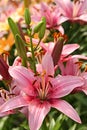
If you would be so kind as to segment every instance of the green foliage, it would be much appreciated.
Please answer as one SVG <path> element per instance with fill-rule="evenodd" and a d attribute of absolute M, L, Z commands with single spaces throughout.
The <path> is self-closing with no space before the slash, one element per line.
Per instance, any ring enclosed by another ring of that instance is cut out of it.
<path fill-rule="evenodd" d="M 44 37 L 46 28 L 46 18 L 44 16 L 42 19 L 43 24 L 40 29 L 39 34 L 39 38 L 42 39 Z"/>
<path fill-rule="evenodd" d="M 16 34 L 15 37 L 16 43 L 15 43 L 18 54 L 22 59 L 23 61 L 22 62 L 23 66 L 27 66 L 27 58 L 26 51 L 24 43 L 25 45 L 25 43 L 20 36 L 21 35 Z"/>
<path fill-rule="evenodd" d="M 0 130 L 28 130 L 29 128 L 27 127 L 27 125 L 26 125 L 27 124 L 27 121 L 26 118 L 21 113 L 18 113 L 13 115 L 9 115 L 9 116 L 7 116 L 0 119 Z M 26 126 L 28 129 L 25 128 L 24 126 Z M 24 122 L 26 121 L 26 123 L 24 124 Z M 24 126 L 23 125 L 24 125 Z"/>
<path fill-rule="evenodd" d="M 14 39 L 16 34 L 17 34 L 21 35 L 20 34 L 17 24 L 11 19 L 13 18 L 8 18 L 8 23 L 12 32 L 14 36 Z"/>
<path fill-rule="evenodd" d="M 44 23 L 45 22 L 41 21 L 35 26 L 34 31 L 34 33 L 38 33 Z"/>

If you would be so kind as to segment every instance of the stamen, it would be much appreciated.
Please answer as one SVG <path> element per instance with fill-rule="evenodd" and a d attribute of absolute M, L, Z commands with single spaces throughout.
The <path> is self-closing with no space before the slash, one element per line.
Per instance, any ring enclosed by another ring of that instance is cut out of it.
<path fill-rule="evenodd" d="M 80 0 L 74 0 L 75 5 L 78 1 L 80 4 Z"/>
<path fill-rule="evenodd" d="M 48 77 L 53 78 L 53 76 L 52 75 L 48 75 Z"/>
<path fill-rule="evenodd" d="M 1 96 L 5 101 L 8 100 L 9 97 L 8 96 L 5 90 L 3 89 L 1 89 L 0 92 Z"/>
<path fill-rule="evenodd" d="M 74 63 L 77 64 L 79 69 L 82 67 L 83 63 L 82 61 L 79 61 Z"/>
<path fill-rule="evenodd" d="M 53 35 L 55 41 L 58 41 L 58 37 L 59 39 L 60 37 L 64 38 L 65 43 L 68 39 L 68 36 L 65 34 L 63 34 L 59 32 L 54 32 Z"/>
<path fill-rule="evenodd" d="M 40 87 L 42 90 L 42 85 L 40 81 Z"/>
<path fill-rule="evenodd" d="M 33 86 L 35 84 L 37 80 L 34 80 L 32 84 Z"/>
<path fill-rule="evenodd" d="M 16 86 L 16 85 L 12 87 L 12 90 L 14 90 Z"/>
<path fill-rule="evenodd" d="M 49 80 L 49 85 L 50 85 L 52 89 L 53 85 L 52 84 Z"/>
<path fill-rule="evenodd" d="M 46 71 L 44 69 L 43 72 L 41 74 L 42 77 L 46 75 Z"/>
<path fill-rule="evenodd" d="M 85 70 L 83 71 L 87 72 L 87 64 L 85 64 Z"/>

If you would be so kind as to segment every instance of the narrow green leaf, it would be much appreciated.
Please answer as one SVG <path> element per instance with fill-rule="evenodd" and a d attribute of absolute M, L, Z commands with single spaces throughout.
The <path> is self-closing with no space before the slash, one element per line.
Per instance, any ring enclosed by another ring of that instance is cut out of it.
<path fill-rule="evenodd" d="M 27 58 L 26 51 L 24 43 L 25 45 L 25 43 L 22 39 L 19 34 L 16 34 L 15 38 L 16 42 L 15 44 L 16 44 L 17 51 L 19 56 L 22 58 L 22 62 L 23 66 L 27 66 Z"/>
<path fill-rule="evenodd" d="M 49 130 L 52 130 L 55 124 L 55 122 L 54 118 L 51 118 L 51 120 L 49 126 Z"/>
<path fill-rule="evenodd" d="M 19 34 L 20 36 L 20 33 L 16 23 L 12 20 L 13 19 L 9 17 L 8 19 L 8 23 L 14 36 L 14 38 L 16 34 Z"/>
<path fill-rule="evenodd" d="M 60 128 L 65 118 L 64 119 L 65 116 L 61 114 L 57 119 L 54 126 L 52 130 L 60 130 Z"/>
<path fill-rule="evenodd" d="M 75 124 L 68 130 L 76 130 L 76 128 L 77 124 Z"/>

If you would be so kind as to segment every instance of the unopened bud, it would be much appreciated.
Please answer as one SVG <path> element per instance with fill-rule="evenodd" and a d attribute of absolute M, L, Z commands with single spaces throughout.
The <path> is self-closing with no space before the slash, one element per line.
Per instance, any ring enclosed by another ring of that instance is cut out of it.
<path fill-rule="evenodd" d="M 63 46 L 64 40 L 64 38 L 60 37 L 56 43 L 52 52 L 52 56 L 54 64 L 54 66 L 57 65 L 60 58 Z"/>
<path fill-rule="evenodd" d="M 39 32 L 39 38 L 42 39 L 44 37 L 46 28 L 46 18 L 44 16 L 42 19 L 43 24 Z"/>
<path fill-rule="evenodd" d="M 25 21 L 28 26 L 31 22 L 31 18 L 30 13 L 28 8 L 26 8 L 25 11 L 24 15 L 25 17 Z"/>
<path fill-rule="evenodd" d="M 11 78 L 11 77 L 8 71 L 9 66 L 7 65 L 5 61 L 4 61 L 2 56 L 0 56 L 0 74 L 3 78 L 3 80 L 10 80 Z"/>
<path fill-rule="evenodd" d="M 43 24 L 43 21 L 41 21 L 35 26 L 34 31 L 34 33 L 38 33 L 40 30 Z"/>

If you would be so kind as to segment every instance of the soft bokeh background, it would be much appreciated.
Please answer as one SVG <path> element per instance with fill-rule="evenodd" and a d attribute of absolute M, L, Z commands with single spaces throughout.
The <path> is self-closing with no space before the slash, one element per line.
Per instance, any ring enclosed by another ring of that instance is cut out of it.
<path fill-rule="evenodd" d="M 66 96 L 65 99 L 76 109 L 80 116 L 82 121 L 82 124 L 78 124 L 70 119 L 66 116 L 55 110 L 55 111 L 52 109 L 49 114 L 46 118 L 40 130 L 87 130 L 87 96 L 85 94 L 81 93 L 76 93 L 78 94 L 73 94 L 69 96 Z M 80 47 L 75 53 L 82 54 L 87 56 L 87 25 L 80 25 L 76 23 L 65 22 L 63 25 L 63 26 L 65 30 L 65 34 L 67 34 L 69 39 L 68 43 L 77 43 L 81 46 Z M 17 114 L 7 116 L 2 118 L 0 118 L 0 130 L 29 130 L 26 117 L 20 113 L 15 113 Z M 13 45 L 11 50 L 10 51 L 10 55 L 9 59 L 11 65 L 14 59 L 14 51 L 15 45 Z M 0 87 L 4 86 L 2 85 L 4 84 L 0 83 Z M 86 60 L 85 63 L 87 62 Z M 32 0 L 31 1 L 32 3 Z"/>

